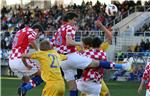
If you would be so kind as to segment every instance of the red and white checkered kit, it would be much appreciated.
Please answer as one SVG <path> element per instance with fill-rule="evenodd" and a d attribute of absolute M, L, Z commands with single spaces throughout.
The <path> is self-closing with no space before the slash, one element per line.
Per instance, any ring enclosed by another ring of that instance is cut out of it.
<path fill-rule="evenodd" d="M 99 82 L 103 77 L 104 73 L 104 69 L 102 68 L 88 68 L 84 70 L 83 75 L 83 80 L 86 81 L 91 80 L 95 82 Z M 96 60 L 107 60 L 106 55 L 106 54 L 103 50 L 97 49 L 92 49 L 88 50 L 82 51 L 82 53 L 78 53 L 83 55 L 89 57 Z"/>
<path fill-rule="evenodd" d="M 32 30 L 34 29 L 31 29 L 31 28 L 27 26 L 28 27 L 23 28 L 23 29 L 18 31 L 15 35 L 13 42 L 12 41 L 13 44 L 10 56 L 10 59 L 15 59 L 20 58 L 22 54 L 24 54 L 28 53 L 29 49 L 29 46 L 30 42 L 31 42 L 36 39 L 37 33 Z"/>
<path fill-rule="evenodd" d="M 148 82 L 146 86 L 146 89 L 149 89 L 150 92 L 150 60 L 148 61 L 147 62 L 143 76 L 143 79 L 148 80 Z"/>
<path fill-rule="evenodd" d="M 57 30 L 57 31 L 52 39 L 51 45 L 52 43 L 55 47 L 55 48 L 59 53 L 64 54 L 75 52 L 76 52 L 76 50 L 75 46 L 67 46 L 66 43 L 66 36 L 68 36 L 72 38 L 72 40 L 75 40 L 75 35 L 76 31 L 74 27 L 75 26 L 73 26 L 67 24 L 63 25 Z"/>

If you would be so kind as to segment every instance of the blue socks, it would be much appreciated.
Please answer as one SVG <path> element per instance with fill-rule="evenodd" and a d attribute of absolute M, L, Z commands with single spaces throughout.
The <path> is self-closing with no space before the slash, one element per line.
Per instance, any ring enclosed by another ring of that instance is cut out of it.
<path fill-rule="evenodd" d="M 33 88 L 34 87 L 35 87 L 39 85 L 43 82 L 42 78 L 40 76 L 36 76 L 31 79 L 33 80 L 30 80 L 30 81 L 26 83 L 22 83 L 21 88 L 25 91 L 27 91 Z"/>
<path fill-rule="evenodd" d="M 99 66 L 105 69 L 114 69 L 112 68 L 119 69 L 123 69 L 123 64 L 115 64 L 111 62 L 105 61 L 100 61 L 99 64 Z"/>
<path fill-rule="evenodd" d="M 100 61 L 99 64 L 99 66 L 105 69 L 111 69 L 111 65 L 109 64 L 112 62 L 104 61 Z"/>
<path fill-rule="evenodd" d="M 36 86 L 40 85 L 43 81 L 41 77 L 42 76 L 36 76 L 32 78 L 32 79 L 36 85 Z"/>
<path fill-rule="evenodd" d="M 115 66 L 115 69 L 123 69 L 123 68 L 122 64 L 115 64 L 114 68 Z"/>
<path fill-rule="evenodd" d="M 70 92 L 69 96 L 78 96 L 78 91 L 76 90 L 70 90 Z"/>
<path fill-rule="evenodd" d="M 32 84 L 33 83 L 30 82 L 22 84 L 21 89 L 25 91 L 27 91 L 33 88 Z"/>

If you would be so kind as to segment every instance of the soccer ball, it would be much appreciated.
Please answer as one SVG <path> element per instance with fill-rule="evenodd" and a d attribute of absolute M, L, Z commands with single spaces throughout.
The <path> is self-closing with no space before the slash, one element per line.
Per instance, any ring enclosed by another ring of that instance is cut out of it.
<path fill-rule="evenodd" d="M 108 16 L 115 16 L 118 11 L 118 7 L 117 9 L 116 5 L 112 4 L 108 4 L 106 7 L 105 11 Z"/>

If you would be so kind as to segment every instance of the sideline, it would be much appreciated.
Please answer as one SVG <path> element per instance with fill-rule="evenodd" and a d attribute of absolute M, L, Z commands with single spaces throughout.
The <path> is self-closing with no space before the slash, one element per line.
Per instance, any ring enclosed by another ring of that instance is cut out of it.
<path fill-rule="evenodd" d="M 15 77 L 0 77 L 0 79 L 4 79 L 11 80 L 21 80 L 19 78 Z"/>

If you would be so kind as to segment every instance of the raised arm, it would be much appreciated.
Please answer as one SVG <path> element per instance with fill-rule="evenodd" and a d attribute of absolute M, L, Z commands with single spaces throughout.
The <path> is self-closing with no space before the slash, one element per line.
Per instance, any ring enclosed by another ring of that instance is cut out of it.
<path fill-rule="evenodd" d="M 37 51 L 39 51 L 39 49 L 36 44 L 36 41 L 35 40 L 31 42 L 30 45 Z"/>
<path fill-rule="evenodd" d="M 100 29 L 104 31 L 106 36 L 106 39 L 110 44 L 112 40 L 112 32 L 107 29 L 101 22 L 102 21 L 97 20 L 96 23 L 96 24 Z"/>

